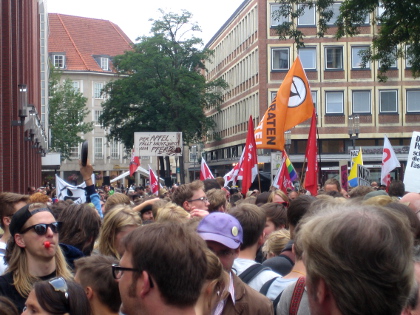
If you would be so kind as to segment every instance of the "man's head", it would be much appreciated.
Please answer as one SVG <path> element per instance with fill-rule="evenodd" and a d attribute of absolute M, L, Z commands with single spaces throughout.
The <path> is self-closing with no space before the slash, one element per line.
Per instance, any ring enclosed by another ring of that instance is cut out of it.
<path fill-rule="evenodd" d="M 6 192 L 2 192 L 0 195 L 0 226 L 5 232 L 9 230 L 9 227 L 13 214 L 28 203 L 29 198 L 27 195 L 23 195 L 14 193 Z"/>
<path fill-rule="evenodd" d="M 83 286 L 90 302 L 92 306 L 93 299 L 109 309 L 109 312 L 118 313 L 121 304 L 121 300 L 118 287 L 118 284 L 115 280 L 112 274 L 112 270 L 110 266 L 113 264 L 118 264 L 118 260 L 110 256 L 95 255 L 81 258 L 75 261 L 75 275 L 74 280 Z"/>
<path fill-rule="evenodd" d="M 145 309 L 156 307 L 156 299 L 167 306 L 177 308 L 186 308 L 194 306 L 199 296 L 207 271 L 207 265 L 206 256 L 204 251 L 205 243 L 199 236 L 182 225 L 173 223 L 153 223 L 134 230 L 125 237 L 123 243 L 125 250 L 120 262 L 121 267 L 134 269 L 130 271 L 123 271 L 118 281 L 122 302 L 122 310 L 126 315 L 136 314 Z"/>
<path fill-rule="evenodd" d="M 408 220 L 401 214 L 386 208 L 375 206 L 366 206 L 358 204 L 343 204 L 335 203 L 332 207 L 325 208 L 303 220 L 299 235 L 299 240 L 307 273 L 306 283 L 311 314 L 330 314 L 332 309 L 338 309 L 340 314 L 353 314 L 355 305 L 357 305 L 359 314 L 399 314 L 404 306 L 413 284 L 413 274 L 412 253 L 413 239 Z"/>
<path fill-rule="evenodd" d="M 251 204 L 242 203 L 229 211 L 229 213 L 237 219 L 241 225 L 243 230 L 243 242 L 241 245 L 240 249 L 243 250 L 256 244 L 261 245 L 263 244 L 263 233 L 266 222 L 266 215 L 264 211 L 259 207 L 255 205 Z"/>
<path fill-rule="evenodd" d="M 420 194 L 418 193 L 406 193 L 399 201 L 407 205 L 419 218 L 420 220 Z"/>
<path fill-rule="evenodd" d="M 209 202 L 208 211 L 211 212 L 216 212 L 214 211 L 221 212 L 226 212 L 227 208 L 227 206 L 226 191 L 221 189 L 210 189 L 210 190 L 206 192 L 207 197 Z"/>
<path fill-rule="evenodd" d="M 324 190 L 325 192 L 334 191 L 340 192 L 341 190 L 341 186 L 338 180 L 334 178 L 331 178 L 327 180 L 324 185 Z"/>
<path fill-rule="evenodd" d="M 146 221 L 154 221 L 154 218 L 152 206 L 150 203 L 149 205 L 147 205 L 143 208 L 140 211 L 140 215 L 143 222 Z"/>
<path fill-rule="evenodd" d="M 261 209 L 265 212 L 266 218 L 264 233 L 265 239 L 267 239 L 269 235 L 273 232 L 287 227 L 287 208 L 283 204 L 275 203 L 268 203 L 261 206 Z"/>
<path fill-rule="evenodd" d="M 240 246 L 243 241 L 243 232 L 242 227 L 237 219 L 231 215 L 219 212 L 214 212 L 204 217 L 200 222 L 197 228 L 197 233 L 206 241 L 208 248 L 214 252 L 219 258 L 222 263 L 225 270 L 229 272 L 231 270 L 234 260 L 239 254 Z"/>
<path fill-rule="evenodd" d="M 389 196 L 402 197 L 405 193 L 405 187 L 404 183 L 400 180 L 394 180 L 390 183 L 388 191 Z"/>
<path fill-rule="evenodd" d="M 207 210 L 209 203 L 206 196 L 203 183 L 198 180 L 191 183 L 182 185 L 177 189 L 175 191 L 172 196 L 172 201 L 182 207 L 189 212 L 195 209 Z"/>

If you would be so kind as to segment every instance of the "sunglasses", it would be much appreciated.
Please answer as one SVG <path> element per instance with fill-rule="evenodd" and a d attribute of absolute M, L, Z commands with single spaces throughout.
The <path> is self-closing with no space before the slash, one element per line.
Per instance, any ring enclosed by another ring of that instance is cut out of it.
<path fill-rule="evenodd" d="M 289 203 L 284 201 L 285 202 L 277 202 L 275 203 L 281 204 L 285 207 L 288 207 L 289 205 Z"/>
<path fill-rule="evenodd" d="M 36 233 L 36 234 L 41 236 L 46 234 L 48 230 L 48 228 L 51 228 L 52 232 L 55 233 L 59 233 L 59 231 L 62 225 L 62 222 L 54 222 L 49 224 L 45 224 L 43 223 L 34 225 L 27 228 L 20 232 L 20 234 L 23 234 L 27 232 L 33 228 Z"/>
<path fill-rule="evenodd" d="M 53 278 L 48 281 L 50 285 L 54 288 L 55 291 L 59 292 L 63 292 L 65 295 L 66 299 L 68 299 L 68 287 L 66 282 L 64 278 L 60 277 L 55 277 L 57 278 Z"/>

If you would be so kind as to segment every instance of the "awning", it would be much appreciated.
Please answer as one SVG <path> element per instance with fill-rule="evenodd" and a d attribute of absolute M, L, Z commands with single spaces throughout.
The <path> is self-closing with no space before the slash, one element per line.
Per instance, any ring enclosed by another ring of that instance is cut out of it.
<path fill-rule="evenodd" d="M 149 171 L 145 169 L 140 166 L 139 165 L 136 171 L 141 173 L 139 174 L 143 176 L 149 179 Z M 126 171 L 115 178 L 111 180 L 110 179 L 110 183 L 112 183 L 121 179 L 125 178 L 125 177 L 130 175 L 130 171 Z M 160 178 L 160 181 L 163 182 L 164 182 L 164 179 Z"/>

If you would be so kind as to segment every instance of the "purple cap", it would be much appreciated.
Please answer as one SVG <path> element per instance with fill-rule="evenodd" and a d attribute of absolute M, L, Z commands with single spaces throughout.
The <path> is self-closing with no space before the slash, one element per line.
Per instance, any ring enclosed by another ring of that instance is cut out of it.
<path fill-rule="evenodd" d="M 206 241 L 213 241 L 221 244 L 227 247 L 232 249 L 236 249 L 240 246 L 243 241 L 243 231 L 241 226 L 238 220 L 234 217 L 228 214 L 220 212 L 213 212 L 202 219 L 199 224 L 197 230 L 198 234 Z"/>

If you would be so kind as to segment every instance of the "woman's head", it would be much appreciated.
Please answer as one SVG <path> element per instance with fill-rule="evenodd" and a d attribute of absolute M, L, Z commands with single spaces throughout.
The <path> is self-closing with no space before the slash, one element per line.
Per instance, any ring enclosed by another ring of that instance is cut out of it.
<path fill-rule="evenodd" d="M 88 315 L 92 314 L 89 302 L 82 286 L 72 281 L 59 277 L 44 281 L 36 282 L 27 299 L 25 305 L 22 315 L 37 314 L 45 315 L 52 314 L 62 315 L 60 314 L 79 315 Z"/>
<path fill-rule="evenodd" d="M 130 232 L 132 230 L 140 226 L 142 222 L 138 213 L 132 210 L 131 206 L 123 205 L 118 205 L 114 207 L 105 215 L 100 231 L 98 248 L 101 254 L 106 255 L 113 256 L 119 259 L 120 257 L 120 242 L 123 236 Z"/>

